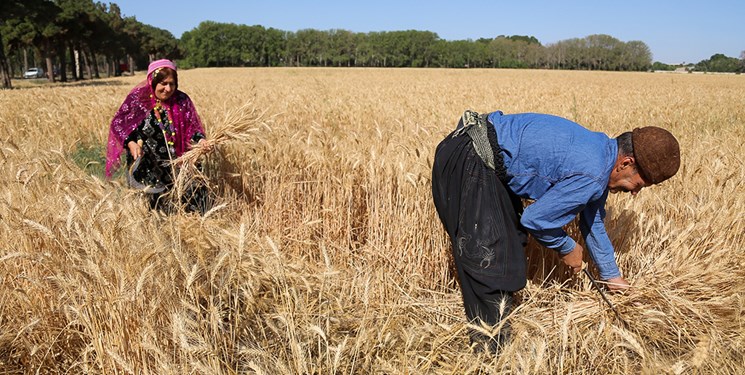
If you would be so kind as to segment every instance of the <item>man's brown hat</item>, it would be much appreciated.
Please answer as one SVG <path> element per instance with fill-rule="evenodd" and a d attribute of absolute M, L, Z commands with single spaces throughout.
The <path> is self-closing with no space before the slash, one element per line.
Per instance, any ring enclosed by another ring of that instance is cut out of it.
<path fill-rule="evenodd" d="M 674 136 L 668 131 L 658 127 L 648 126 L 634 129 L 632 133 L 632 140 L 635 159 L 640 172 L 645 179 L 651 183 L 657 184 L 671 177 L 677 173 L 680 165 L 680 151 L 678 142 Z"/>

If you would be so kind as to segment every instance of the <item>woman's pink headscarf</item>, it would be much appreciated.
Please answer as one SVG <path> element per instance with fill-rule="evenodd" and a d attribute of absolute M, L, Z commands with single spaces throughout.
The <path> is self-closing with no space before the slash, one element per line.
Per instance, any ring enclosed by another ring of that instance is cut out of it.
<path fill-rule="evenodd" d="M 167 59 L 160 59 L 162 60 L 157 60 L 150 63 L 148 67 L 147 77 L 151 77 L 153 72 L 157 69 L 165 67 L 169 68 L 175 71 L 176 71 L 176 67 L 174 63 L 171 61 Z"/>
<path fill-rule="evenodd" d="M 124 142 L 132 131 L 136 129 L 139 125 L 149 114 L 156 104 L 155 96 L 151 85 L 154 73 L 161 68 L 167 67 L 176 71 L 176 66 L 169 60 L 164 59 L 152 62 L 149 66 L 146 79 L 134 87 L 125 99 L 111 122 L 107 147 L 106 176 L 110 177 L 119 167 L 121 154 L 125 147 Z M 188 95 L 177 89 L 172 96 L 160 104 L 167 110 L 169 117 L 173 122 L 172 126 L 175 131 L 174 147 L 176 152 L 176 158 L 188 150 L 191 139 L 197 131 L 204 134 L 203 126 L 193 103 Z"/>

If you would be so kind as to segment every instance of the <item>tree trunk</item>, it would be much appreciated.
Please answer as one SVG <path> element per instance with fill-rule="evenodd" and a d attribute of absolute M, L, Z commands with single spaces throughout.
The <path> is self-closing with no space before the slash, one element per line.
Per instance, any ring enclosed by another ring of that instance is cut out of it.
<path fill-rule="evenodd" d="M 73 43 L 68 44 L 68 51 L 70 59 L 71 72 L 72 76 L 72 80 L 76 81 L 80 78 L 78 78 L 78 74 L 76 62 L 76 51 L 75 51 Z"/>
<path fill-rule="evenodd" d="M 100 79 L 100 76 L 98 67 L 97 58 L 94 52 L 89 48 L 90 60 L 94 74 L 95 79 Z"/>
<path fill-rule="evenodd" d="M 4 55 L 0 61 L 0 73 L 2 76 L 3 85 L 2 88 L 7 89 L 11 89 L 12 87 L 11 74 L 7 58 Z"/>
<path fill-rule="evenodd" d="M 24 72 L 29 69 L 28 62 L 28 52 L 26 47 L 24 47 L 22 48 L 23 52 L 23 65 L 22 72 Z"/>
<path fill-rule="evenodd" d="M 50 82 L 54 83 L 55 82 L 55 78 L 53 72 L 53 60 L 51 56 L 48 56 L 45 58 L 46 62 L 47 71 L 46 73 Z"/>
<path fill-rule="evenodd" d="M 92 74 L 91 65 L 89 57 L 87 53 L 85 53 L 85 50 L 81 48 L 80 52 L 79 53 L 83 58 L 83 62 L 86 68 L 87 73 L 87 77 L 92 80 Z"/>
<path fill-rule="evenodd" d="M 12 86 L 10 74 L 9 67 L 5 53 L 3 44 L 0 44 L 0 75 L 2 79 L 2 88 L 7 89 L 13 88 Z M 2 36 L 0 33 L 0 41 L 2 41 Z"/>
<path fill-rule="evenodd" d="M 60 82 L 67 82 L 66 65 L 67 63 L 66 58 L 65 47 L 63 44 L 58 47 L 59 64 Z"/>
<path fill-rule="evenodd" d="M 5 57 L 4 52 L 4 48 L 0 47 L 0 74 L 2 77 L 2 89 L 12 89 L 12 84 L 10 75 L 9 66 Z"/>
<path fill-rule="evenodd" d="M 85 61 L 81 62 L 81 49 L 79 48 L 74 50 L 75 58 L 75 63 L 76 75 L 79 80 L 81 80 L 85 79 L 83 72 L 83 65 Z"/>

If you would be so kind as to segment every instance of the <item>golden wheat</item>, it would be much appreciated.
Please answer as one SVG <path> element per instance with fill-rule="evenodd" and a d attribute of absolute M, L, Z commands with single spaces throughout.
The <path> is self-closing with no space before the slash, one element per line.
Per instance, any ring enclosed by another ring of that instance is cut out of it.
<path fill-rule="evenodd" d="M 204 122 L 213 152 L 197 149 L 183 157 L 185 167 L 200 159 L 218 202 L 205 217 L 181 213 L 169 216 L 148 210 L 145 201 L 118 179 L 107 181 L 99 175 L 109 121 L 128 91 L 142 76 L 51 86 L 30 86 L 0 94 L 0 373 L 270 374 L 283 373 L 551 373 L 623 374 L 630 373 L 745 373 L 743 310 L 745 247 L 745 117 L 743 76 L 499 70 L 389 69 L 222 69 L 181 71 L 181 88 L 193 98 Z M 553 253 L 529 243 L 529 282 L 512 317 L 513 339 L 498 358 L 470 351 L 457 282 L 453 275 L 447 239 L 431 204 L 430 171 L 434 148 L 467 107 L 478 111 L 543 112 L 563 116 L 613 136 L 643 124 L 668 127 L 681 141 L 683 164 L 678 176 L 635 197 L 611 196 L 606 221 L 622 271 L 635 286 L 630 293 L 610 297 L 629 327 L 620 323 L 585 279 L 568 277 Z M 184 180 L 197 174 L 184 167 Z M 95 157 L 83 158 L 84 150 L 93 150 Z"/>

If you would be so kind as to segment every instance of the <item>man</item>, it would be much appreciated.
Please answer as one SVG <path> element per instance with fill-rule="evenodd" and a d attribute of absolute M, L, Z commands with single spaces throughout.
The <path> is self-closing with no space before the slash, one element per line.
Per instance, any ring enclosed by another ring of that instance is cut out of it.
<path fill-rule="evenodd" d="M 457 128 L 438 145 L 433 166 L 432 190 L 436 209 L 450 237 L 467 317 L 472 323 L 482 323 L 492 326 L 500 323 L 512 308 L 512 295 L 526 285 L 526 260 L 524 250 L 526 234 L 530 234 L 542 245 L 557 252 L 561 260 L 576 273 L 581 271 L 584 249 L 561 228 L 579 215 L 581 232 L 600 276 L 611 290 L 621 290 L 631 286 L 622 276 L 615 261 L 613 247 L 604 227 L 605 203 L 609 193 L 628 192 L 635 196 L 643 188 L 662 182 L 676 174 L 680 164 L 679 145 L 674 136 L 664 129 L 653 127 L 638 128 L 612 139 L 602 133 L 593 132 L 572 121 L 556 116 L 532 113 L 505 115 L 500 111 L 480 116 L 474 112 L 466 111 Z M 474 331 L 471 336 L 473 342 L 487 344 L 488 349 L 494 351 L 508 338 L 509 330 L 505 321 L 498 336 L 493 338 Z M 520 198 L 535 200 L 524 211 Z"/>

